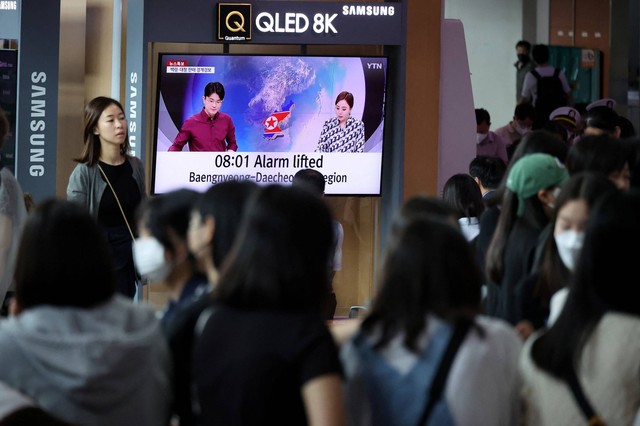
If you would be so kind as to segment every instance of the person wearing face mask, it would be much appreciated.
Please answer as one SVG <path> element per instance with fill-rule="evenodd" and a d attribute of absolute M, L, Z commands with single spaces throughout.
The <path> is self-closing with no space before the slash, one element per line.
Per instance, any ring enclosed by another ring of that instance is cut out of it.
<path fill-rule="evenodd" d="M 523 284 L 517 296 L 518 307 L 522 319 L 518 325 L 521 335 L 526 338 L 534 331 L 543 327 L 557 316 L 559 305 L 554 310 L 552 301 L 557 293 L 560 301 L 566 295 L 565 290 L 578 258 L 584 239 L 584 231 L 589 213 L 598 199 L 605 194 L 616 190 L 615 185 L 603 175 L 593 172 L 583 172 L 572 176 L 563 186 L 556 199 L 556 207 L 555 212 L 547 228 L 549 232 L 543 232 L 540 239 L 534 267 L 532 272 Z"/>
<path fill-rule="evenodd" d="M 174 352 L 172 337 L 181 325 L 184 317 L 200 297 L 208 294 L 210 287 L 206 275 L 198 269 L 196 259 L 189 252 L 187 238 L 191 213 L 195 205 L 201 197 L 199 193 L 185 188 L 152 197 L 144 202 L 136 212 L 139 235 L 133 245 L 133 253 L 136 267 L 141 276 L 152 283 L 163 284 L 168 290 L 168 302 L 161 314 L 161 325 L 164 336 L 169 343 L 171 351 Z M 173 373 L 172 383 L 174 398 L 171 414 L 179 413 L 179 405 L 185 392 L 178 393 L 175 389 L 177 383 L 182 383 L 183 376 L 181 368 L 186 362 L 172 353 Z M 185 420 L 184 425 L 190 424 Z"/>
<path fill-rule="evenodd" d="M 476 108 L 475 112 L 477 128 L 476 137 L 476 156 L 487 156 L 501 158 L 506 165 L 508 163 L 507 146 L 507 142 L 500 136 L 494 132 L 489 130 L 491 125 L 490 113 L 486 109 L 480 108 Z"/>
<path fill-rule="evenodd" d="M 532 336 L 526 342 L 520 354 L 522 424 L 563 426 L 584 425 L 640 425 L 640 307 L 637 296 L 637 265 L 640 255 L 640 194 L 634 192 L 612 191 L 598 200 L 590 212 L 585 232 L 584 244 L 569 283 L 570 290 L 563 310 L 551 327 Z"/>
<path fill-rule="evenodd" d="M 175 312 L 171 320 L 164 328 L 172 356 L 174 371 L 173 393 L 175 397 L 172 411 L 174 418 L 178 418 L 181 426 L 186 426 L 199 424 L 192 410 L 192 365 L 194 342 L 194 330 L 200 314 L 212 304 L 211 293 L 218 284 L 221 268 L 229 256 L 242 222 L 242 218 L 249 200 L 258 187 L 256 183 L 246 180 L 244 181 L 227 181 L 212 186 L 199 197 L 188 213 L 189 219 L 186 234 L 187 246 L 197 265 L 197 269 L 206 274 L 208 289 L 193 301 Z"/>
<path fill-rule="evenodd" d="M 141 276 L 150 282 L 163 284 L 169 289 L 169 301 L 162 314 L 162 323 L 165 328 L 175 313 L 210 289 L 205 275 L 197 271 L 195 261 L 188 251 L 187 234 L 191 211 L 199 194 L 193 190 L 181 189 L 154 197 L 143 202 L 136 212 L 139 236 L 133 243 L 133 254 L 136 267 Z"/>
<path fill-rule="evenodd" d="M 516 296 L 523 282 L 531 272 L 534 262 L 536 246 L 540 235 L 552 216 L 556 200 L 556 191 L 569 177 L 565 168 L 557 158 L 547 154 L 535 153 L 524 156 L 515 162 L 508 173 L 498 222 L 486 255 L 486 270 L 488 280 L 496 285 L 487 287 L 496 294 L 488 294 L 495 300 L 491 304 L 495 311 L 487 313 L 509 322 L 515 326 L 522 318 L 516 302 Z"/>
<path fill-rule="evenodd" d="M 511 159 L 514 152 L 522 138 L 527 134 L 531 132 L 533 123 L 535 120 L 535 109 L 531 104 L 527 103 L 515 106 L 513 120 L 506 125 L 495 130 L 495 133 L 503 139 L 507 144 L 507 155 L 509 160 Z"/>
<path fill-rule="evenodd" d="M 523 84 L 526 74 L 534 69 L 534 65 L 530 57 L 531 44 L 525 40 L 521 40 L 517 42 L 516 47 L 517 60 L 514 64 L 516 71 L 516 102 L 520 97 L 522 90 Z"/>

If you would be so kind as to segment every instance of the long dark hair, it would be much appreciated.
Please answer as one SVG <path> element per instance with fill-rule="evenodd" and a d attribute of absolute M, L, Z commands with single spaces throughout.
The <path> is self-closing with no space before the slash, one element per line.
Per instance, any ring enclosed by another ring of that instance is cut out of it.
<path fill-rule="evenodd" d="M 570 272 L 563 263 L 559 256 L 554 236 L 554 228 L 557 220 L 558 214 L 564 205 L 571 201 L 578 200 L 583 200 L 590 211 L 600 197 L 616 189 L 615 185 L 602 174 L 593 172 L 583 172 L 573 176 L 564 184 L 556 202 L 556 207 L 550 224 L 551 230 L 546 238 L 535 291 L 537 299 L 541 301 L 544 306 L 548 306 L 552 294 L 567 285 L 570 277 Z"/>
<path fill-rule="evenodd" d="M 607 134 L 612 135 L 615 131 L 616 126 L 618 126 L 618 122 L 619 116 L 613 109 L 606 106 L 598 106 L 591 109 L 583 116 L 584 128 L 595 128 L 607 132 Z"/>
<path fill-rule="evenodd" d="M 440 198 L 422 194 L 413 196 L 406 200 L 398 210 L 394 214 L 390 229 L 390 238 L 395 238 L 395 234 L 399 233 L 406 227 L 408 223 L 417 218 L 424 217 L 437 217 L 454 225 L 459 228 L 457 220 L 457 214 L 453 207 Z"/>
<path fill-rule="evenodd" d="M 583 248 L 577 264 L 576 270 L 571 281 L 569 294 L 563 310 L 551 328 L 533 343 L 531 355 L 534 361 L 539 367 L 557 377 L 563 377 L 567 369 L 578 362 L 583 348 L 591 333 L 605 313 L 615 311 L 640 316 L 640 306 L 637 302 L 636 289 L 637 262 L 640 255 L 637 242 L 640 241 L 640 193 L 634 191 L 627 193 L 620 191 L 613 191 L 601 198 L 590 215 Z"/>
<path fill-rule="evenodd" d="M 21 310 L 41 305 L 66 306 L 88 308 L 106 301 L 115 293 L 115 278 L 109 249 L 101 227 L 83 206 L 64 200 L 46 200 L 31 214 L 25 226 L 18 251 L 15 275 L 16 287 L 16 299 Z"/>
<path fill-rule="evenodd" d="M 99 160 L 101 152 L 100 137 L 93 132 L 98 124 L 99 119 L 105 109 L 111 105 L 116 105 L 124 114 L 124 110 L 120 102 L 112 98 L 100 96 L 93 99 L 85 106 L 84 113 L 84 125 L 83 136 L 84 146 L 82 151 L 80 157 L 76 159 L 77 162 L 86 163 L 90 166 L 97 164 Z M 131 149 L 127 130 L 127 134 L 123 143 L 120 147 L 121 154 L 126 156 L 129 155 Z"/>
<path fill-rule="evenodd" d="M 432 314 L 446 320 L 455 320 L 459 317 L 473 318 L 480 308 L 482 277 L 471 247 L 461 233 L 449 223 L 433 218 L 416 216 L 392 237 L 385 255 L 377 293 L 369 313 L 363 323 L 361 329 L 366 334 L 371 334 L 379 328 L 381 332 L 374 345 L 375 349 L 382 347 L 400 333 L 405 333 L 404 344 L 408 348 L 416 352 L 418 337 L 426 327 L 426 314 Z"/>
<path fill-rule="evenodd" d="M 574 174 L 583 171 L 595 171 L 600 172 L 608 176 L 623 169 L 628 162 L 628 153 L 624 145 L 618 140 L 606 134 L 594 136 L 583 136 L 579 141 L 570 148 L 567 158 L 566 165 L 567 169 L 570 174 Z"/>
<path fill-rule="evenodd" d="M 517 212 L 519 203 L 518 196 L 508 189 L 505 189 L 501 205 L 502 207 L 495 231 L 487 250 L 486 259 L 486 269 L 488 278 L 493 282 L 499 284 L 502 280 L 505 268 L 504 261 L 504 257 L 508 239 L 518 219 Z M 549 220 L 544 210 L 542 203 L 538 198 L 536 194 L 524 200 L 525 206 L 524 214 L 521 219 L 535 229 L 542 230 Z"/>
<path fill-rule="evenodd" d="M 214 218 L 215 228 L 212 244 L 213 263 L 219 270 L 229 253 L 239 231 L 241 219 L 251 194 L 258 189 L 257 184 L 251 181 L 244 181 L 228 181 L 217 184 L 208 189 L 197 201 L 193 209 L 200 214 L 202 219 L 209 217 Z"/>
<path fill-rule="evenodd" d="M 481 192 L 478 185 L 470 175 L 461 173 L 451 176 L 446 182 L 443 189 L 443 199 L 456 210 L 457 218 L 463 218 L 480 217 L 484 210 L 484 205 Z"/>
<path fill-rule="evenodd" d="M 226 262 L 223 266 L 220 281 L 214 292 L 214 300 L 240 309 L 315 312 L 319 313 L 325 299 L 329 293 L 329 265 L 334 239 L 331 215 L 328 207 L 321 198 L 302 188 L 273 185 L 260 188 L 249 201 L 239 234 Z"/>
<path fill-rule="evenodd" d="M 153 197 L 148 198 L 141 203 L 136 212 L 137 222 L 145 225 L 151 233 L 162 245 L 166 249 L 175 254 L 176 240 L 186 242 L 191 210 L 200 194 L 194 190 L 183 188 Z"/>

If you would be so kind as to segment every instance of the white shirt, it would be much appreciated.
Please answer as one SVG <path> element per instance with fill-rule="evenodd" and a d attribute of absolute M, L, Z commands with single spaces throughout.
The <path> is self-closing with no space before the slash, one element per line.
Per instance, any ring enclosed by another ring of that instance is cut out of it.
<path fill-rule="evenodd" d="M 468 242 L 472 240 L 479 234 L 480 230 L 479 219 L 476 217 L 467 218 L 469 217 L 462 218 L 458 218 L 458 222 L 461 230 Z"/>
<path fill-rule="evenodd" d="M 550 302 L 550 313 L 547 322 L 547 327 L 551 327 L 561 313 L 566 301 L 567 297 L 569 293 L 569 289 L 566 287 L 559 290 L 552 295 Z"/>
<path fill-rule="evenodd" d="M 631 425 L 637 417 L 640 405 L 640 317 L 617 313 L 609 313 L 604 315 L 588 338 L 579 358 L 577 373 L 585 394 L 596 412 L 609 425 Z M 526 343 L 520 359 L 520 368 L 523 385 L 522 393 L 525 410 L 524 424 L 531 426 L 561 426 L 586 425 L 586 421 L 566 383 L 547 373 L 537 366 L 531 357 L 531 346 L 539 334 L 535 334 Z"/>
<path fill-rule="evenodd" d="M 523 85 L 522 93 L 522 97 L 530 99 L 534 105 L 537 98 L 537 81 L 534 75 L 530 72 L 526 74 Z M 548 65 L 541 67 L 539 66 L 534 69 L 539 73 L 541 77 L 545 77 L 552 76 L 555 71 L 555 67 Z M 558 76 L 562 84 L 565 93 L 570 93 L 571 89 L 563 71 L 561 70 Z"/>

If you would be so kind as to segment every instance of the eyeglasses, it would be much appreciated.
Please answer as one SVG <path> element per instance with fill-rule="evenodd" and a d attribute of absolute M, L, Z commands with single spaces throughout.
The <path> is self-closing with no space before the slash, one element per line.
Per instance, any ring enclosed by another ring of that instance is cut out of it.
<path fill-rule="evenodd" d="M 210 97 L 205 97 L 205 101 L 210 104 L 214 104 L 218 105 L 222 104 L 223 100 L 219 99 L 217 99 L 217 100 Z"/>

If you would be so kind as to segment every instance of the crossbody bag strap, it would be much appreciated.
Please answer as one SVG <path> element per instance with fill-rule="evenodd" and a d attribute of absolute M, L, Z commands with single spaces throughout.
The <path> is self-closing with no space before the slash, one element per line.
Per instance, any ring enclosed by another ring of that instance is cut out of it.
<path fill-rule="evenodd" d="M 587 421 L 588 426 L 605 426 L 606 424 L 601 417 L 597 415 L 590 402 L 585 394 L 575 371 L 575 368 L 571 367 L 567 373 L 565 380 L 571 391 L 575 401 L 576 402 Z"/>
<path fill-rule="evenodd" d="M 197 320 L 194 329 L 194 345 L 195 347 L 195 342 L 199 339 L 208 321 L 212 314 L 216 311 L 217 307 L 215 305 L 211 305 L 202 311 Z"/>
<path fill-rule="evenodd" d="M 193 337 L 191 354 L 191 358 L 194 359 L 195 350 L 198 342 L 210 317 L 217 311 L 217 305 L 210 305 L 201 312 L 195 324 L 193 332 Z M 193 376 L 191 379 L 191 409 L 194 416 L 199 417 L 201 413 L 201 407 L 199 399 L 197 387 Z"/>
<path fill-rule="evenodd" d="M 453 332 L 437 370 L 429 390 L 428 398 L 417 426 L 425 425 L 430 416 L 432 411 L 436 404 L 441 399 L 451 367 L 458 351 L 473 323 L 471 320 L 459 320 L 455 322 Z"/>
<path fill-rule="evenodd" d="M 106 174 L 99 164 L 98 163 L 98 167 L 102 175 L 107 183 L 113 194 L 115 199 L 124 219 L 126 225 L 128 229 L 131 236 L 132 240 L 135 240 L 135 238 L 132 231 L 122 207 L 118 197 Z"/>

